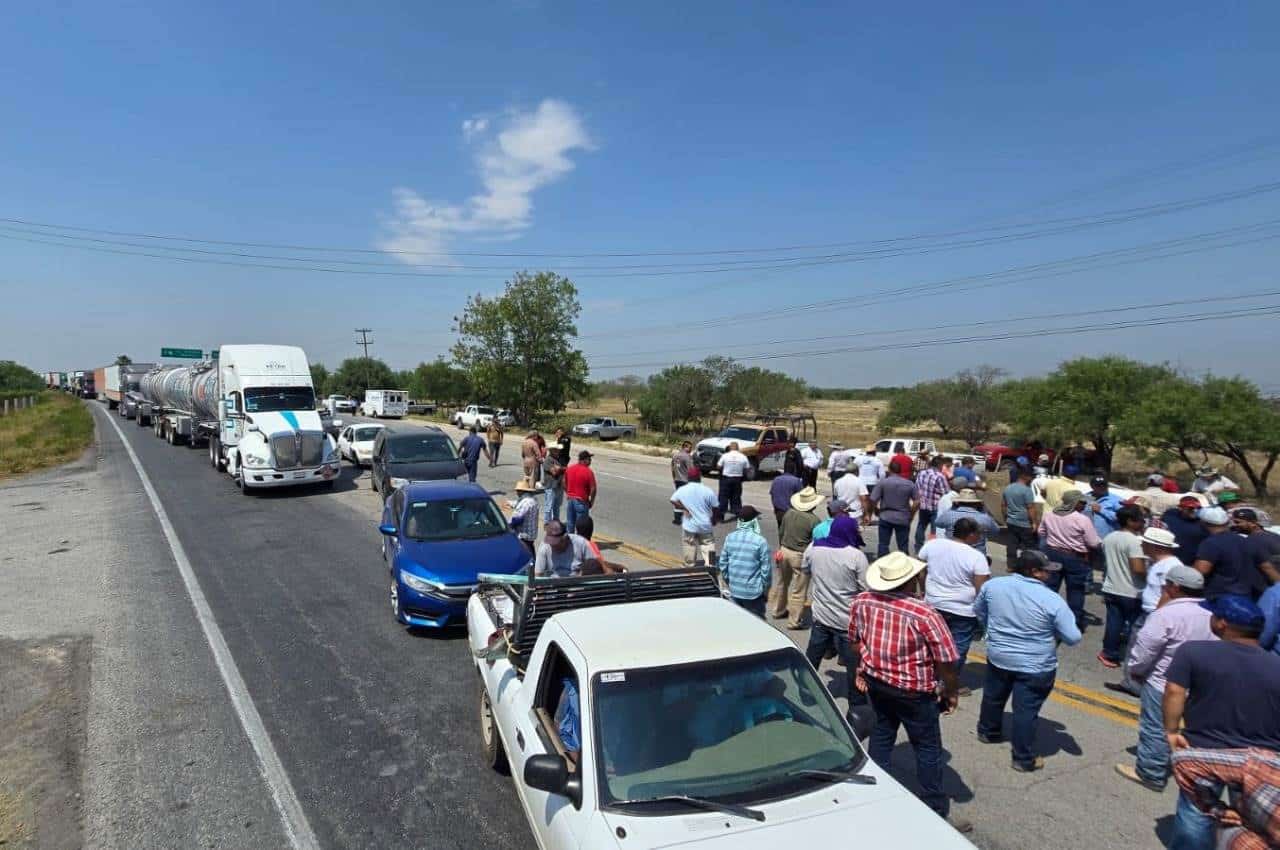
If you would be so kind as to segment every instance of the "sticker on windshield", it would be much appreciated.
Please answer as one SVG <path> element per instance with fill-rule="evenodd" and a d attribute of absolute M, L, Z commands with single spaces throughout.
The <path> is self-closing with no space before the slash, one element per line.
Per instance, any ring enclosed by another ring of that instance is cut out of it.
<path fill-rule="evenodd" d="M 600 679 L 602 683 L 610 683 L 625 682 L 626 678 L 625 672 L 610 672 L 606 673 L 602 673 Z"/>

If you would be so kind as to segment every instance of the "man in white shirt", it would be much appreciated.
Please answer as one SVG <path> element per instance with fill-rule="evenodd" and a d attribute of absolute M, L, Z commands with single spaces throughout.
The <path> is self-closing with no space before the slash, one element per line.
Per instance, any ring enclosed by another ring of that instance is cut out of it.
<path fill-rule="evenodd" d="M 855 464 L 857 468 L 858 476 L 869 491 L 881 480 L 885 478 L 886 473 L 884 465 L 874 453 L 869 452 L 855 459 Z"/>
<path fill-rule="evenodd" d="M 736 518 L 742 507 L 742 486 L 751 462 L 740 450 L 738 442 L 731 442 L 716 464 L 720 473 L 717 516 L 716 521 L 723 522 L 730 513 Z"/>
<path fill-rule="evenodd" d="M 839 477 L 835 482 L 833 489 L 835 498 L 847 504 L 849 516 L 858 519 L 862 518 L 869 508 L 869 490 L 867 486 L 858 475 L 849 474 Z"/>
<path fill-rule="evenodd" d="M 804 470 L 803 480 L 806 485 L 816 489 L 818 472 L 822 465 L 823 455 L 821 450 L 814 442 L 808 442 L 801 450 L 801 457 Z"/>
<path fill-rule="evenodd" d="M 959 652 L 959 669 L 963 669 L 967 653 L 977 626 L 973 603 L 978 591 L 990 576 L 990 567 L 984 554 L 973 547 L 982 534 L 975 520 L 962 518 L 954 523 L 951 538 L 938 537 L 928 541 L 917 552 L 917 557 L 928 565 L 925 589 L 925 600 L 938 611 L 946 622 Z"/>
<path fill-rule="evenodd" d="M 1192 484 L 1192 492 L 1206 495 L 1216 503 L 1216 498 L 1219 493 L 1225 490 L 1239 490 L 1238 485 L 1230 479 L 1220 473 L 1215 467 L 1205 466 L 1197 470 L 1197 477 Z"/>
<path fill-rule="evenodd" d="M 829 457 L 827 468 L 829 478 L 833 486 L 833 496 L 835 483 L 846 474 L 849 461 L 850 451 L 844 448 L 842 443 L 834 442 L 830 444 L 831 453 Z"/>

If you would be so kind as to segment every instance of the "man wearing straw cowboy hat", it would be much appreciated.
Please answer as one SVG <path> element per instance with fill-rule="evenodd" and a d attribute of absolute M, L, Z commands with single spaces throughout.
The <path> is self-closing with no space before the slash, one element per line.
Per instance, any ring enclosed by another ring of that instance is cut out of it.
<path fill-rule="evenodd" d="M 531 556 L 535 554 L 539 522 L 539 510 L 536 496 L 541 490 L 527 478 L 521 478 L 514 486 L 517 498 L 511 502 L 512 512 L 509 523 L 511 529 L 515 531 L 521 543 L 525 545 Z"/>
<path fill-rule="evenodd" d="M 866 693 L 875 715 L 875 726 L 870 736 L 869 755 L 878 765 L 888 768 L 899 728 L 904 727 L 915 753 L 917 777 L 922 789 L 921 800 L 945 819 L 949 815 L 950 801 L 942 789 L 942 751 L 940 713 L 952 714 L 958 702 L 957 648 L 942 616 L 917 596 L 923 588 L 925 563 L 898 551 L 874 561 L 867 570 L 866 583 L 869 589 L 853 598 L 849 629 L 850 653 L 861 657 L 855 680 L 858 688 Z M 952 822 L 959 831 L 967 832 L 971 824 Z"/>
<path fill-rule="evenodd" d="M 776 555 L 769 596 L 769 612 L 776 618 L 788 617 L 787 628 L 794 630 L 803 628 L 803 619 L 808 600 L 809 576 L 802 571 L 803 553 L 812 542 L 814 529 L 821 522 L 814 511 L 824 498 L 812 487 L 808 485 L 790 498 L 791 507 L 783 516 L 779 531 L 780 547 Z"/>

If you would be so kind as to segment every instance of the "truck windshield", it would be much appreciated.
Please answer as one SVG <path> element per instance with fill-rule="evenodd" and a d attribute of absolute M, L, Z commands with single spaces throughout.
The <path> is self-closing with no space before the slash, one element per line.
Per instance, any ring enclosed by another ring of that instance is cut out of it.
<path fill-rule="evenodd" d="M 797 650 L 785 649 L 747 657 L 671 667 L 598 674 L 593 681 L 597 749 L 601 753 L 600 790 L 604 804 L 681 794 L 733 803 L 769 799 L 813 788 L 812 781 L 796 775 L 801 770 L 857 770 L 867 758 L 843 722 L 827 691 Z"/>
<path fill-rule="evenodd" d="M 309 410 L 316 408 L 313 388 L 304 386 L 296 387 L 268 387 L 248 388 L 244 390 L 245 411 L 250 413 L 257 412 Z"/>
<path fill-rule="evenodd" d="M 505 520 L 490 498 L 463 498 L 434 501 L 412 502 L 408 509 L 404 526 L 406 536 L 418 540 L 438 540 L 489 536 L 506 533 L 507 528 Z"/>
<path fill-rule="evenodd" d="M 477 414 L 486 415 L 491 415 L 495 414 L 495 409 L 491 407 L 485 406 L 479 406 L 476 408 Z"/>
<path fill-rule="evenodd" d="M 458 456 L 452 442 L 444 434 L 426 434 L 401 436 L 387 441 L 387 460 L 394 463 L 418 463 L 455 460 Z"/>
<path fill-rule="evenodd" d="M 746 427 L 735 426 L 724 429 L 718 436 L 721 438 L 743 440 L 754 443 L 760 434 L 760 429 Z"/>

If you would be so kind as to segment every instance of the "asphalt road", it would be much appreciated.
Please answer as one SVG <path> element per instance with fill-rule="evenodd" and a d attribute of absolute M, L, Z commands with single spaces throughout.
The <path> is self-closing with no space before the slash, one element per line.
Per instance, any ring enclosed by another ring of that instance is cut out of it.
<path fill-rule="evenodd" d="M 280 491 L 249 499 L 209 466 L 204 450 L 168 446 L 129 422 L 122 426 L 157 492 L 321 847 L 528 847 L 533 843 L 509 781 L 479 763 L 473 675 L 461 632 L 411 633 L 393 622 L 387 601 L 387 575 L 378 552 L 378 501 L 364 472 L 345 465 L 337 491 Z M 89 740 L 89 824 L 111 829 L 97 846 L 285 846 L 267 791 L 213 664 L 168 549 L 105 412 L 97 405 L 101 458 L 92 469 L 71 473 L 64 484 L 30 485 L 43 502 L 51 488 L 61 501 L 47 505 L 58 516 L 23 520 L 40 538 L 21 551 L 32 560 L 23 580 L 0 594 L 0 624 L 20 609 L 32 634 L 83 631 L 82 607 L 96 612 Z M 1100 689 L 1107 678 L 1093 659 L 1101 629 L 1093 628 L 1081 647 L 1064 650 L 1059 691 L 1043 712 L 1039 744 L 1048 768 L 1032 776 L 1011 772 L 1007 746 L 981 746 L 974 737 L 978 691 L 944 722 L 948 784 L 958 814 L 976 823 L 971 839 L 983 848 L 1158 848 L 1176 798 L 1126 784 L 1112 773 L 1113 762 L 1132 760 L 1136 702 Z M 666 461 L 595 446 L 601 493 L 594 514 L 605 555 L 641 570 L 677 563 L 680 539 L 666 502 L 671 490 Z M 88 585 L 84 594 L 42 579 L 68 555 L 44 555 L 70 536 Z M 497 469 L 481 469 L 481 480 L 501 502 L 520 473 L 517 440 L 511 440 Z M 23 516 L 17 488 L 0 488 L 2 516 Z M 895 754 L 894 772 L 911 785 L 910 753 L 904 741 Z M 750 482 L 747 500 L 765 506 L 766 482 Z M 787 632 L 803 646 L 805 633 Z"/>

